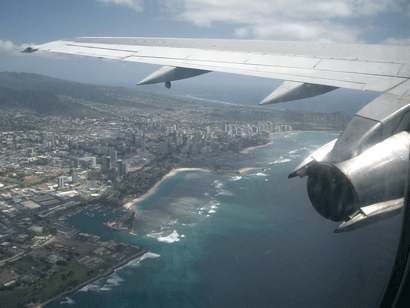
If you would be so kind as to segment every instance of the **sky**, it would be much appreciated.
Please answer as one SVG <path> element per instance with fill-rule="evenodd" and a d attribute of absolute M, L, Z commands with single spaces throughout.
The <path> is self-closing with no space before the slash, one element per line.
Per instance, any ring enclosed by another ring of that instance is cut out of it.
<path fill-rule="evenodd" d="M 313 1 L 295 0 L 142 0 L 84 0 L 80 1 L 0 0 L 0 71 L 36 73 L 74 81 L 97 84 L 131 87 L 158 68 L 159 66 L 65 55 L 27 55 L 19 52 L 26 47 L 66 38 L 86 36 L 211 38 L 236 39 L 294 40 L 301 41 L 410 45 L 410 0 L 317 0 Z M 282 83 L 276 80 L 218 73 L 212 73 L 188 80 L 175 82 L 171 89 L 174 93 L 223 91 L 224 88 L 241 93 L 246 93 L 250 101 L 255 100 L 255 105 Z M 335 101 L 339 104 L 347 99 L 352 100 L 357 91 L 341 89 L 322 96 L 327 100 Z M 377 96 L 373 93 L 357 93 L 357 100 L 367 100 Z M 164 92 L 164 85 L 146 86 L 150 90 Z M 299 108 L 296 102 L 285 105 L 293 109 Z M 310 105 L 311 99 L 306 101 Z"/>

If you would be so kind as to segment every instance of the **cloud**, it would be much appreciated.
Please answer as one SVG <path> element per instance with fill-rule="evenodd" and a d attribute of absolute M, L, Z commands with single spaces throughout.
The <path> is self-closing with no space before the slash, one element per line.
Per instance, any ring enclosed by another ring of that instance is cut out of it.
<path fill-rule="evenodd" d="M 13 56 L 20 56 L 27 57 L 27 53 L 22 53 L 20 52 L 30 46 L 32 47 L 38 45 L 33 43 L 27 44 L 15 45 L 12 41 L 8 40 L 6 41 L 0 40 L 0 54 L 5 54 Z M 70 57 L 74 58 L 79 56 L 74 56 L 72 55 L 59 53 L 49 52 L 38 51 L 30 55 L 30 57 L 37 57 L 57 59 L 69 59 Z"/>
<path fill-rule="evenodd" d="M 241 0 L 158 0 L 175 19 L 189 22 L 199 27 L 215 27 L 221 24 L 226 24 L 233 27 L 233 34 L 242 38 L 301 40 L 349 42 L 361 42 L 360 36 L 365 30 L 362 21 L 367 18 L 372 18 L 382 13 L 390 12 L 401 13 L 408 12 L 410 6 L 407 0 L 342 0 L 317 0 L 313 1 L 297 0 Z"/>
<path fill-rule="evenodd" d="M 395 45 L 410 46 L 410 38 L 405 38 L 401 39 L 397 38 L 389 38 L 384 41 L 380 43 L 382 44 Z"/>
<path fill-rule="evenodd" d="M 139 12 L 143 11 L 143 0 L 95 0 L 98 2 L 102 2 L 108 4 L 108 3 L 112 3 L 129 7 Z"/>
<path fill-rule="evenodd" d="M 34 44 L 28 44 L 16 45 L 9 40 L 5 41 L 0 40 L 0 53 L 6 53 L 16 55 L 20 55 L 22 50 L 30 46 L 36 45 Z"/>

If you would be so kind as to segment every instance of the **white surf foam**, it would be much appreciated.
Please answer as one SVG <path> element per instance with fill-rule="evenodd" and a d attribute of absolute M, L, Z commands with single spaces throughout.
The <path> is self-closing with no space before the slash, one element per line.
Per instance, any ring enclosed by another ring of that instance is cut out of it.
<path fill-rule="evenodd" d="M 158 258 L 161 256 L 158 254 L 150 252 L 145 253 L 142 257 L 141 257 L 139 261 L 141 261 L 145 259 L 154 258 Z"/>
<path fill-rule="evenodd" d="M 220 191 L 216 194 L 215 195 L 215 196 L 219 196 L 223 195 L 227 196 L 231 196 L 234 195 L 230 192 L 226 190 L 220 189 Z"/>
<path fill-rule="evenodd" d="M 170 235 L 163 237 L 159 237 L 156 239 L 160 242 L 172 243 L 175 242 L 180 241 L 179 236 L 179 235 L 175 229 Z"/>
<path fill-rule="evenodd" d="M 89 291 L 94 292 L 98 292 L 101 287 L 101 283 L 100 283 L 103 278 L 100 279 L 94 282 L 93 283 L 86 286 L 79 290 L 80 291 L 85 292 Z"/>
<path fill-rule="evenodd" d="M 219 205 L 221 204 L 214 199 L 213 199 L 207 203 L 207 204 L 200 208 L 201 211 L 207 211 L 211 209 L 212 208 L 217 208 L 218 204 Z"/>
<path fill-rule="evenodd" d="M 167 224 L 170 225 L 175 225 L 178 221 L 178 219 L 174 220 L 172 220 Z"/>
<path fill-rule="evenodd" d="M 72 299 L 68 297 L 66 297 L 65 300 L 60 302 L 60 304 L 65 304 L 74 305 L 75 303 L 76 302 Z"/>
<path fill-rule="evenodd" d="M 126 266 L 134 267 L 138 267 L 140 266 L 140 262 L 146 259 L 159 258 L 160 256 L 161 255 L 150 252 L 148 252 L 146 253 L 140 257 L 129 262 Z"/>
<path fill-rule="evenodd" d="M 283 159 L 283 158 L 280 159 L 273 162 L 267 163 L 270 164 L 277 164 L 282 163 L 289 162 L 292 160 L 288 158 Z"/>
<path fill-rule="evenodd" d="M 99 291 L 111 291 L 112 289 L 113 288 L 105 287 L 105 286 L 101 288 L 100 287 Z"/>
<path fill-rule="evenodd" d="M 121 285 L 119 284 L 125 280 L 123 279 L 117 275 L 115 274 L 111 275 L 107 280 L 106 285 L 111 286 L 116 286 Z"/>
<path fill-rule="evenodd" d="M 267 176 L 269 175 L 262 173 L 264 172 L 260 172 L 255 175 L 260 176 Z"/>
<path fill-rule="evenodd" d="M 162 236 L 163 232 L 152 232 L 148 234 L 145 235 L 148 237 L 154 238 L 158 238 L 158 237 Z"/>
<path fill-rule="evenodd" d="M 233 177 L 232 177 L 230 181 L 237 181 L 243 178 L 240 176 L 235 176 Z"/>

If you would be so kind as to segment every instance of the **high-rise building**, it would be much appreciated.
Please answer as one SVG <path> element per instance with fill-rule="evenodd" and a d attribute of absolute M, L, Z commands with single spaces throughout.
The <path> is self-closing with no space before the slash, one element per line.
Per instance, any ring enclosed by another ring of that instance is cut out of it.
<path fill-rule="evenodd" d="M 102 171 L 106 171 L 110 169 L 111 165 L 110 167 L 110 157 L 105 155 L 103 156 L 102 157 L 102 162 L 101 167 Z"/>
<path fill-rule="evenodd" d="M 60 177 L 58 177 L 58 187 L 59 189 L 63 189 L 64 187 L 64 177 L 62 176 Z"/>
<path fill-rule="evenodd" d="M 107 173 L 108 175 L 108 179 L 113 181 L 114 180 L 115 180 L 117 175 L 116 168 L 114 167 L 112 168 L 110 168 Z"/>
<path fill-rule="evenodd" d="M 78 172 L 73 172 L 72 175 L 72 181 L 73 183 L 77 183 L 79 180 Z"/>
<path fill-rule="evenodd" d="M 220 143 L 218 142 L 211 142 L 210 147 L 213 153 L 214 152 L 219 152 L 220 150 Z"/>
<path fill-rule="evenodd" d="M 117 172 L 117 176 L 122 176 L 122 160 L 117 160 L 116 165 Z"/>
<path fill-rule="evenodd" d="M 122 166 L 122 175 L 126 175 L 128 172 L 128 167 L 127 163 L 124 163 L 123 161 Z"/>
<path fill-rule="evenodd" d="M 110 153 L 110 157 L 112 162 L 117 161 L 117 151 L 115 150 L 111 150 Z"/>

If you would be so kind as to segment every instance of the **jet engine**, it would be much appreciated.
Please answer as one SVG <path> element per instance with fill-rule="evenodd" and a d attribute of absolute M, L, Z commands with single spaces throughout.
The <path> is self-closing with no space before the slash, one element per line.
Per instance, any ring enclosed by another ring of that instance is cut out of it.
<path fill-rule="evenodd" d="M 400 213 L 402 209 L 409 158 L 410 144 L 410 105 L 408 97 L 385 102 L 393 97 L 386 94 L 376 99 L 361 110 L 347 126 L 338 139 L 327 144 L 313 153 L 294 169 L 289 177 L 308 176 L 307 185 L 308 196 L 315 210 L 324 217 L 333 221 L 343 222 L 334 232 L 347 232 L 389 218 Z"/>
<path fill-rule="evenodd" d="M 338 163 L 320 162 L 309 168 L 308 173 L 307 190 L 310 201 L 317 212 L 324 217 L 333 221 L 344 221 L 361 207 L 396 199 L 404 197 L 407 164 L 409 157 L 410 135 L 407 131 L 403 131 L 377 144 L 356 157 Z"/>

